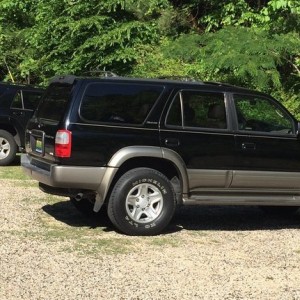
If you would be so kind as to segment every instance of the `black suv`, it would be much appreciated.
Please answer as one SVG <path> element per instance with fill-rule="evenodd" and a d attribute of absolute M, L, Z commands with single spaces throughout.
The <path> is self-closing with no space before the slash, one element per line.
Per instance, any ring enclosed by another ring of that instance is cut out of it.
<path fill-rule="evenodd" d="M 40 188 L 47 193 L 68 196 L 82 210 L 91 206 L 94 212 L 107 208 L 109 219 L 121 232 L 131 235 L 151 235 L 160 233 L 169 223 L 177 205 L 257 205 L 268 208 L 278 208 L 282 211 L 295 211 L 300 204 L 300 153 L 299 124 L 281 104 L 266 94 L 220 83 L 188 82 L 169 80 L 155 80 L 120 78 L 84 78 L 68 76 L 55 78 L 50 84 L 33 117 L 29 122 L 26 134 L 26 154 L 22 155 L 21 163 L 25 171 L 39 182 Z"/>
<path fill-rule="evenodd" d="M 14 160 L 18 150 L 21 151 L 25 148 L 25 130 L 28 120 L 32 117 L 34 109 L 36 108 L 43 92 L 43 88 L 7 83 L 0 83 L 0 166 L 8 165 Z"/>

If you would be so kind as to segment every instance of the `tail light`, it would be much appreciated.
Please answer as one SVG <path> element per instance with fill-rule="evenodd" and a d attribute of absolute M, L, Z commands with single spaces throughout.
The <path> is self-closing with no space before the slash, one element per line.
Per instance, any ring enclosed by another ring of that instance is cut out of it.
<path fill-rule="evenodd" d="M 62 157 L 67 158 L 71 156 L 71 146 L 72 136 L 70 131 L 66 130 L 58 130 L 55 137 L 55 156 L 58 157 Z"/>

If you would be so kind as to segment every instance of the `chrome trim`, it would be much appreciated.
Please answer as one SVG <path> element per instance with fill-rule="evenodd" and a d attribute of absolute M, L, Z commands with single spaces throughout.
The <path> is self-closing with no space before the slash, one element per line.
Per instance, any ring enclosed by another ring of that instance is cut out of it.
<path fill-rule="evenodd" d="M 228 129 L 209 128 L 198 127 L 184 127 L 189 129 L 178 129 L 182 127 L 178 126 L 174 126 L 174 129 L 165 129 L 166 128 L 159 130 L 162 132 L 173 132 L 175 131 L 179 133 L 191 133 L 198 134 L 217 135 L 223 135 L 228 136 L 228 135 L 232 136 L 234 133 L 232 130 Z M 193 130 L 191 130 L 191 128 L 195 129 Z M 213 131 L 215 132 L 210 132 Z M 170 124 L 169 127 L 170 128 Z"/>
<path fill-rule="evenodd" d="M 278 134 L 276 135 L 272 133 L 263 133 L 262 131 L 261 135 L 257 134 L 257 132 L 249 131 L 243 131 L 239 130 L 238 132 L 237 130 L 235 136 L 241 138 L 249 138 L 247 139 L 254 138 L 259 138 L 276 139 L 291 140 L 295 140 L 297 139 L 297 135 L 296 134 L 286 135 L 283 134 L 283 135 Z"/>
<path fill-rule="evenodd" d="M 70 123 L 70 125 L 74 125 L 92 127 L 99 127 L 112 128 L 116 128 L 120 129 L 120 128 L 124 129 L 141 130 L 156 131 L 157 133 L 158 129 L 159 128 L 152 128 L 144 127 L 144 125 L 142 124 L 134 125 L 130 126 L 118 125 L 100 124 L 90 124 L 74 122 L 75 123 Z M 158 124 L 157 122 L 156 124 Z M 147 125 L 147 122 L 146 123 Z"/>

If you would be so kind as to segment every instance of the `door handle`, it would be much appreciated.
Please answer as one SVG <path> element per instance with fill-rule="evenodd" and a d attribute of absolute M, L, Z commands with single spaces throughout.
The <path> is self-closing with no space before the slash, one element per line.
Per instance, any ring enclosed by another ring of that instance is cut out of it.
<path fill-rule="evenodd" d="M 180 141 L 178 139 L 174 138 L 166 138 L 165 141 L 165 145 L 173 147 L 178 147 L 180 145 Z"/>
<path fill-rule="evenodd" d="M 242 149 L 245 150 L 255 150 L 256 148 L 256 144 L 254 143 L 242 143 Z"/>

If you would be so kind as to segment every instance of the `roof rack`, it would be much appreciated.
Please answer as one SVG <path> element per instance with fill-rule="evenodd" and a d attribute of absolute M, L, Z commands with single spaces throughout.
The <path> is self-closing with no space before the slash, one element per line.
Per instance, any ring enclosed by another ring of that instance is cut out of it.
<path fill-rule="evenodd" d="M 95 76 L 104 77 L 118 77 L 118 75 L 110 71 L 102 70 L 91 70 L 93 71 L 88 71 L 83 73 L 83 75 Z"/>
<path fill-rule="evenodd" d="M 162 76 L 158 77 L 158 79 L 175 80 L 187 82 L 203 82 L 201 81 L 200 81 L 194 78 L 183 76 Z"/>
<path fill-rule="evenodd" d="M 205 84 L 215 85 L 222 86 L 231 87 L 235 87 L 237 86 L 228 83 L 218 82 L 208 81 L 204 81 Z"/>

